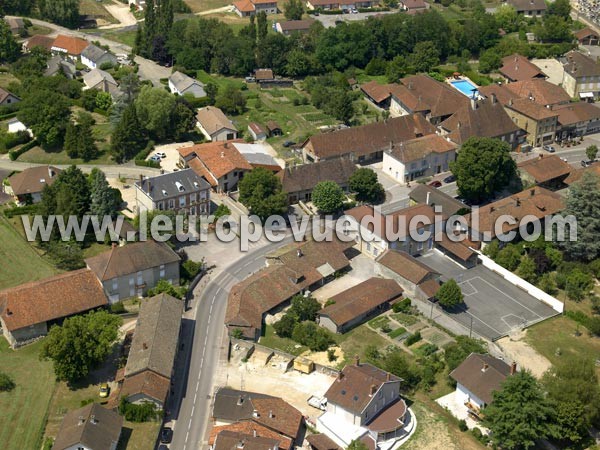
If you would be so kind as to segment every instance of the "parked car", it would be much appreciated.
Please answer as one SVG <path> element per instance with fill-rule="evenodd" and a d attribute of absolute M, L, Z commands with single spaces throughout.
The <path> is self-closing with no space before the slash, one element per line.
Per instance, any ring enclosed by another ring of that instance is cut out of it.
<path fill-rule="evenodd" d="M 433 187 L 438 188 L 442 186 L 442 182 L 437 180 L 429 183 L 428 185 Z"/>
<path fill-rule="evenodd" d="M 351 13 L 354 14 L 358 14 L 358 10 L 353 8 L 352 10 L 351 8 Z"/>
<path fill-rule="evenodd" d="M 165 427 L 161 430 L 160 441 L 161 443 L 166 444 L 170 443 L 172 439 L 173 435 L 173 431 L 171 427 Z"/>
<path fill-rule="evenodd" d="M 159 152 L 155 154 L 157 155 L 162 159 L 166 158 L 166 153 L 162 152 Z"/>
<path fill-rule="evenodd" d="M 283 143 L 283 147 L 286 147 L 287 148 L 292 146 L 296 144 L 296 142 L 288 140 Z"/>
<path fill-rule="evenodd" d="M 454 175 L 450 175 L 443 179 L 444 184 L 445 183 L 451 183 L 456 181 L 456 177 Z"/>
<path fill-rule="evenodd" d="M 102 383 L 100 386 L 99 393 L 99 397 L 102 398 L 106 398 L 109 396 L 110 390 L 110 389 L 107 383 Z"/>
<path fill-rule="evenodd" d="M 581 166 L 584 167 L 589 167 L 591 165 L 592 161 L 586 160 L 582 160 L 581 162 Z"/>
<path fill-rule="evenodd" d="M 149 161 L 160 162 L 161 160 L 160 156 L 156 155 L 154 155 L 149 158 L 151 160 Z"/>
<path fill-rule="evenodd" d="M 555 151 L 555 147 L 551 145 L 545 145 L 544 144 L 543 149 L 550 153 L 554 153 Z"/>

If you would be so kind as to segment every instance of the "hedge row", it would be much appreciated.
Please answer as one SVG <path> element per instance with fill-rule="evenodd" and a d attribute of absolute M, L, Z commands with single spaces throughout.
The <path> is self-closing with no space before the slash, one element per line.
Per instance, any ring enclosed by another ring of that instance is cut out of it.
<path fill-rule="evenodd" d="M 16 150 L 11 150 L 8 154 L 11 161 L 15 160 L 20 156 L 28 151 L 34 147 L 38 144 L 37 140 L 34 139 L 20 148 Z"/>
<path fill-rule="evenodd" d="M 30 141 L 31 137 L 27 131 L 23 130 L 16 133 L 8 133 L 0 135 L 0 153 L 4 153 L 18 145 L 24 144 Z"/>
<path fill-rule="evenodd" d="M 38 205 L 27 205 L 25 206 L 8 208 L 3 210 L 5 217 L 10 218 L 21 215 L 35 215 L 38 211 Z"/>

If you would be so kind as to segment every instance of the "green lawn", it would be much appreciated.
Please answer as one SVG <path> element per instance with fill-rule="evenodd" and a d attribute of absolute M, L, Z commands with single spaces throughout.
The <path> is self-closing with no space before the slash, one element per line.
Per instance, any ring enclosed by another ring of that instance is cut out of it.
<path fill-rule="evenodd" d="M 103 37 L 107 39 L 122 43 L 131 47 L 133 47 L 135 43 L 136 32 L 135 28 L 134 30 L 127 29 L 127 30 L 118 30 L 100 30 L 94 31 L 95 34 L 99 34 Z"/>
<path fill-rule="evenodd" d="M 34 249 L 13 227 L 4 216 L 0 216 L 0 253 L 0 259 L 2 262 L 2 270 L 0 270 L 0 290 L 27 282 L 51 276 L 59 272 L 51 264 L 51 263 L 38 254 Z"/>
<path fill-rule="evenodd" d="M 401 327 L 398 328 L 388 333 L 388 336 L 393 339 L 394 339 L 406 333 L 407 330 L 405 328 Z"/>
<path fill-rule="evenodd" d="M 54 391 L 55 381 L 51 362 L 39 360 L 39 351 L 43 342 L 39 341 L 15 351 L 11 350 L 5 340 L 1 338 L 0 347 L 0 369 L 13 377 L 17 387 L 11 392 L 0 393 L 0 441 L 3 449 L 8 450 L 39 449 L 47 412 Z M 3 243 L 8 242 L 2 238 Z"/>
<path fill-rule="evenodd" d="M 113 0 L 80 0 L 80 15 L 91 15 L 95 16 L 99 19 L 103 20 L 110 23 L 119 23 L 108 11 L 104 6 L 104 4 L 111 4 Z"/>
<path fill-rule="evenodd" d="M 335 335 L 336 341 L 343 351 L 344 355 L 344 361 L 340 361 L 338 365 L 339 369 L 343 367 L 348 363 L 354 360 L 354 356 L 358 355 L 362 360 L 366 360 L 365 350 L 368 346 L 373 345 L 383 351 L 388 345 L 392 345 L 388 341 L 372 330 L 365 324 L 363 324 L 344 334 L 340 335 Z"/>
<path fill-rule="evenodd" d="M 6 72 L 0 72 L 0 87 L 7 89 L 9 85 L 10 84 L 14 82 L 19 82 L 19 81 L 15 76 L 10 73 Z"/>
<path fill-rule="evenodd" d="M 308 350 L 308 348 L 304 346 L 300 346 L 296 347 L 298 344 L 291 339 L 287 338 L 282 338 L 277 335 L 272 325 L 266 325 L 264 329 L 264 335 L 259 339 L 259 344 L 269 347 L 269 348 L 278 349 L 291 354 L 297 356 Z"/>
<path fill-rule="evenodd" d="M 527 330 L 526 340 L 532 347 L 554 364 L 558 363 L 563 355 L 572 354 L 591 358 L 600 359 L 600 338 L 591 336 L 583 326 L 579 325 L 574 321 L 564 316 L 558 316 L 535 325 Z M 577 329 L 581 332 L 581 336 L 574 336 Z M 597 367 L 597 371 L 600 376 L 600 367 Z"/>
<path fill-rule="evenodd" d="M 19 157 L 17 161 L 45 164 L 53 164 L 57 165 L 64 164 L 114 164 L 107 152 L 103 152 L 98 159 L 86 162 L 81 159 L 76 159 L 70 158 L 64 150 L 59 152 L 47 152 L 37 145 Z"/>

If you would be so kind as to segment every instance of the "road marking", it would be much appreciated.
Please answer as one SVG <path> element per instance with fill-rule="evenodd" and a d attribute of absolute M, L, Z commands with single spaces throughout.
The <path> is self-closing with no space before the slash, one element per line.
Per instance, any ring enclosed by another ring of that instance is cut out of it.
<path fill-rule="evenodd" d="M 512 297 L 506 294 L 496 287 L 479 276 L 473 278 L 468 281 L 471 281 L 476 278 L 485 283 L 492 288 L 509 299 L 518 304 L 525 309 L 539 318 L 543 317 Z"/>

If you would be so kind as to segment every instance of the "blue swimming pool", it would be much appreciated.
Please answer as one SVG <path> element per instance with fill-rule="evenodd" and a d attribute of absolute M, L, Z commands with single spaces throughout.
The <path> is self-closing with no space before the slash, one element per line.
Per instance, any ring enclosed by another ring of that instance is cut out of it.
<path fill-rule="evenodd" d="M 450 82 L 453 86 L 463 94 L 468 97 L 472 97 L 474 93 L 477 97 L 478 95 L 477 86 L 472 83 L 471 81 L 462 79 L 464 80 L 458 80 Z"/>

